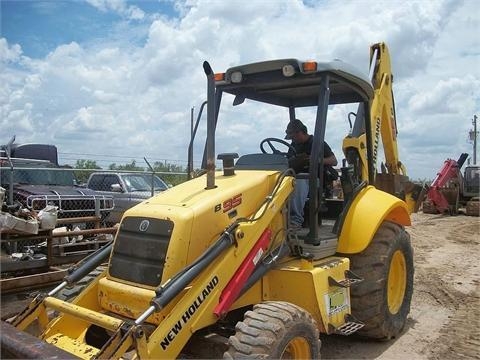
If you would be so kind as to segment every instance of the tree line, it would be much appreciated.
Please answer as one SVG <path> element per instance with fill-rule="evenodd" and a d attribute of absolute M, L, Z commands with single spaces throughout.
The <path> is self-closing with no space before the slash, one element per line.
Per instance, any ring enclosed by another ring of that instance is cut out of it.
<path fill-rule="evenodd" d="M 159 173 L 158 176 L 162 178 L 167 184 L 176 185 L 187 180 L 187 169 L 175 164 L 165 162 L 155 161 L 152 166 L 154 173 Z M 89 176 L 93 171 L 97 170 L 99 171 L 104 169 L 99 166 L 95 160 L 80 159 L 75 162 L 74 168 L 82 171 L 75 171 L 75 175 L 80 183 L 87 182 Z M 118 165 L 115 163 L 110 164 L 107 169 L 115 171 L 145 171 L 151 173 L 151 169 L 137 165 L 136 161 L 132 160 L 131 162 L 123 165 Z M 174 174 L 164 174 L 166 173 L 176 173 Z M 177 174 L 179 173 L 185 173 L 183 174 Z"/>

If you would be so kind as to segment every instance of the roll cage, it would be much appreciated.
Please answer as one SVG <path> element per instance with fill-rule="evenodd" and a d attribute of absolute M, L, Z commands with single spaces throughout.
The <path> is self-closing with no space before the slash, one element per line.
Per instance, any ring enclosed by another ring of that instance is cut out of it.
<path fill-rule="evenodd" d="M 325 135 L 328 105 L 358 103 L 365 108 L 365 122 L 367 138 L 367 153 L 371 148 L 370 144 L 369 113 L 369 105 L 374 93 L 372 86 L 368 78 L 355 68 L 339 60 L 324 63 L 291 59 L 284 59 L 249 64 L 230 68 L 224 73 L 214 74 L 209 64 L 205 61 L 204 68 L 208 81 L 207 118 L 207 138 L 202 166 L 207 172 L 207 190 L 215 187 L 214 173 L 215 169 L 215 133 L 222 96 L 224 92 L 234 95 L 233 105 L 240 105 L 247 99 L 288 108 L 290 120 L 295 119 L 295 112 L 296 108 L 316 106 L 317 110 L 313 135 L 313 142 L 308 175 L 310 191 L 309 211 L 310 229 L 309 238 L 318 239 L 318 228 L 316 219 L 319 207 L 320 194 L 318 190 L 313 194 L 312 189 L 323 189 L 323 144 Z M 373 174 L 373 170 L 368 173 Z M 301 177 L 306 175 L 297 175 Z"/>

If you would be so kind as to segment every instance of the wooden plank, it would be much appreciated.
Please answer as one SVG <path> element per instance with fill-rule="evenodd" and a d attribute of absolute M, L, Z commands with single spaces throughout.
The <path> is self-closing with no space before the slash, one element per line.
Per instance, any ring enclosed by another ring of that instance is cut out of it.
<path fill-rule="evenodd" d="M 6 260 L 2 259 L 1 264 L 1 273 L 11 272 L 26 271 L 33 269 L 43 268 L 47 268 L 48 264 L 47 259 L 38 259 L 22 261 Z"/>
<path fill-rule="evenodd" d="M 102 219 L 100 217 L 96 216 L 89 216 L 85 217 L 67 218 L 58 218 L 57 221 L 57 225 L 60 224 L 73 224 L 91 222 L 98 222 Z"/>
<path fill-rule="evenodd" d="M 18 291 L 25 289 L 32 289 L 40 287 L 43 287 L 48 284 L 59 283 L 67 274 L 67 270 L 54 270 L 48 272 L 25 276 L 15 277 L 16 278 L 4 279 L 0 280 L 0 291 L 2 294 L 11 292 Z"/>
<path fill-rule="evenodd" d="M 75 263 L 79 261 L 85 257 L 85 255 L 69 255 L 67 256 L 52 256 L 47 262 L 47 259 L 38 260 L 18 261 L 5 261 L 2 259 L 0 267 L 2 274 L 12 272 L 12 273 L 24 271 L 32 271 L 35 269 L 40 270 L 43 268 L 47 268 L 52 265 L 58 265 L 71 264 Z"/>

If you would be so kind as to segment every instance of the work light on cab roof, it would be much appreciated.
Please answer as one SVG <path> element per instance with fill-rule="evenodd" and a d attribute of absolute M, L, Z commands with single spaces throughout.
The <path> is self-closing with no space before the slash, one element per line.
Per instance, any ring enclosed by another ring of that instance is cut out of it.
<path fill-rule="evenodd" d="M 286 77 L 292 77 L 300 71 L 304 73 L 315 72 L 318 70 L 318 65 L 316 61 L 308 60 L 307 61 L 299 63 L 298 67 L 291 64 L 287 64 L 282 67 L 282 74 Z M 214 78 L 217 83 L 222 82 L 228 81 L 237 84 L 241 83 L 244 79 L 244 75 L 241 71 L 237 70 L 230 73 L 228 78 L 224 73 L 215 73 Z"/>

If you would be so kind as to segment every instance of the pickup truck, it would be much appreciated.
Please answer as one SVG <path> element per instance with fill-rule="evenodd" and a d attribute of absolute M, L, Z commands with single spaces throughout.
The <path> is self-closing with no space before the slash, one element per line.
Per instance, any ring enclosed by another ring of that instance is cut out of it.
<path fill-rule="evenodd" d="M 155 175 L 147 173 L 115 172 L 95 172 L 90 175 L 86 185 L 87 189 L 95 190 L 98 194 L 114 196 L 114 208 L 110 213 L 106 220 L 107 224 L 114 224 L 120 222 L 124 212 L 128 209 L 160 192 L 167 190 L 168 186 L 162 179 Z"/>
<path fill-rule="evenodd" d="M 88 189 L 77 186 L 73 172 L 67 169 L 63 169 L 50 161 L 44 160 L 17 158 L 0 157 L 0 185 L 5 188 L 6 204 L 13 206 L 17 204 L 37 213 L 48 205 L 53 205 L 58 207 L 58 218 L 73 218 L 98 215 L 104 220 L 113 208 L 113 197 L 100 194 Z"/>

